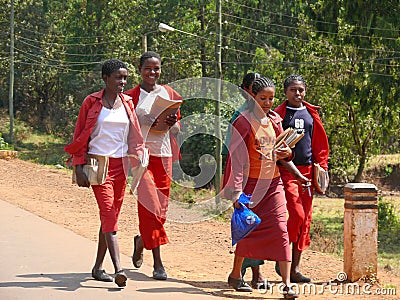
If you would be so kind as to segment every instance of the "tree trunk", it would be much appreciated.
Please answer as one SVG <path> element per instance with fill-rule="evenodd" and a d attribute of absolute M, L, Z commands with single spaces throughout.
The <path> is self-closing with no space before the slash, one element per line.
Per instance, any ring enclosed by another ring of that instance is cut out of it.
<path fill-rule="evenodd" d="M 365 152 L 360 156 L 360 160 L 358 166 L 357 172 L 354 178 L 353 182 L 357 182 L 355 183 L 361 182 L 361 181 L 367 158 L 367 154 Z"/>

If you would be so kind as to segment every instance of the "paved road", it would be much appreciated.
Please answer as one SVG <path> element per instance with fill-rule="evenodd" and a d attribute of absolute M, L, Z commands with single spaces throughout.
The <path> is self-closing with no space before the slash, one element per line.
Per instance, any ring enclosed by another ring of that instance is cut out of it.
<path fill-rule="evenodd" d="M 123 255 L 121 257 L 122 264 L 128 276 L 127 288 L 121 289 L 113 283 L 99 282 L 92 279 L 90 273 L 95 257 L 96 243 L 80 236 L 60 226 L 43 219 L 31 213 L 16 207 L 0 199 L 0 295 L 1 300 L 26 300 L 92 299 L 100 300 L 127 299 L 197 299 L 219 299 L 201 290 L 172 278 L 165 281 L 156 281 L 146 275 L 151 273 L 152 269 L 144 264 L 140 270 L 133 269 L 130 257 Z M 108 254 L 106 255 L 105 269 L 111 272 L 113 268 Z"/>

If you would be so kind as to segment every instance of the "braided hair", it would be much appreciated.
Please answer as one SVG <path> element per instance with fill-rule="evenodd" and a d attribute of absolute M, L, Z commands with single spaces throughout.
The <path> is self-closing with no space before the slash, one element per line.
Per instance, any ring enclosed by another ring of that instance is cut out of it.
<path fill-rule="evenodd" d="M 105 61 L 104 61 L 102 65 L 102 77 L 105 75 L 109 77 L 113 72 L 122 68 L 127 69 L 127 67 L 123 61 L 116 59 L 109 59 Z"/>
<path fill-rule="evenodd" d="M 140 58 L 139 62 L 139 66 L 143 66 L 146 60 L 151 58 L 155 58 L 159 60 L 161 63 L 161 58 L 159 54 L 153 51 L 148 51 L 144 53 L 143 53 Z"/>
<path fill-rule="evenodd" d="M 269 78 L 265 77 L 260 77 L 253 82 L 252 87 L 252 93 L 254 96 L 258 94 L 262 89 L 266 88 L 271 87 L 275 89 L 275 85 L 273 81 Z M 249 99 L 247 102 L 247 106 L 249 110 L 253 110 L 255 105 L 255 100 L 253 99 Z"/>
<path fill-rule="evenodd" d="M 306 82 L 304 78 L 300 75 L 296 74 L 291 74 L 291 75 L 287 77 L 284 81 L 283 87 L 284 85 L 284 91 L 286 91 L 289 86 L 295 81 L 299 81 L 303 83 L 305 88 L 306 86 Z"/>
<path fill-rule="evenodd" d="M 253 83 L 252 87 L 252 91 L 253 95 L 257 95 L 258 92 L 263 89 L 268 87 L 272 87 L 275 88 L 275 86 L 274 82 L 270 79 L 266 77 L 260 77 L 260 78 L 255 80 Z"/>

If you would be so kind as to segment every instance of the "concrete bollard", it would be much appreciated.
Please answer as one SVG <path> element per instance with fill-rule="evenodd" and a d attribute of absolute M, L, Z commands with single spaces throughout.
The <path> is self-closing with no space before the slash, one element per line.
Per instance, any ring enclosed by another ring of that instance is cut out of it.
<path fill-rule="evenodd" d="M 377 274 L 378 246 L 378 210 L 377 189 L 375 185 L 363 183 L 348 183 L 344 188 L 345 206 L 344 223 L 344 271 L 347 275 L 347 279 L 351 282 L 355 282 L 364 276 L 370 276 L 372 273 Z"/>

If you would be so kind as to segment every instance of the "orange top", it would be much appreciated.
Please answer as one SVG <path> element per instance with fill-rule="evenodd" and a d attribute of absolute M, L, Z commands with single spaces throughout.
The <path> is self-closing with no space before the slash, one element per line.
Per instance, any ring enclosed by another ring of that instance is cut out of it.
<path fill-rule="evenodd" d="M 280 176 L 278 167 L 277 167 L 273 149 L 275 144 L 276 136 L 275 131 L 270 120 L 269 120 L 268 124 L 262 124 L 252 116 L 251 121 L 251 125 L 252 133 L 249 137 L 248 145 L 249 157 L 250 162 L 245 173 L 251 178 L 266 179 L 270 179 Z"/>

